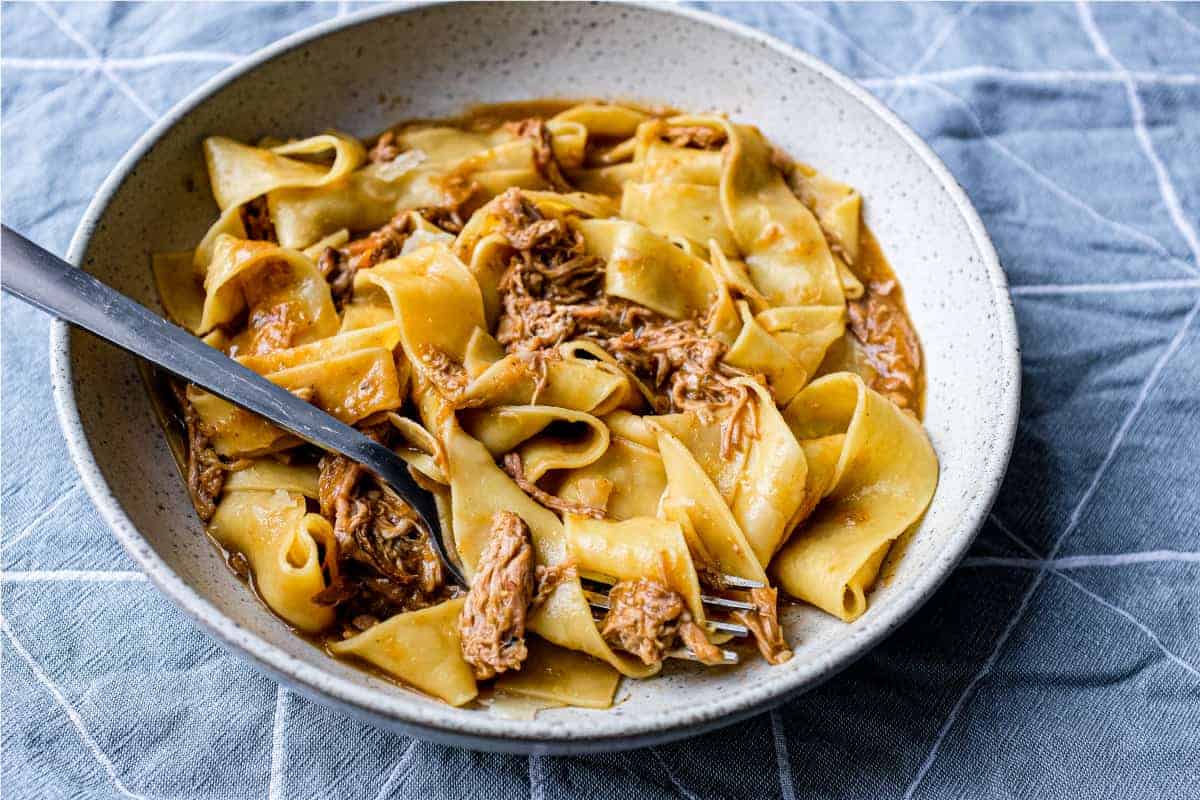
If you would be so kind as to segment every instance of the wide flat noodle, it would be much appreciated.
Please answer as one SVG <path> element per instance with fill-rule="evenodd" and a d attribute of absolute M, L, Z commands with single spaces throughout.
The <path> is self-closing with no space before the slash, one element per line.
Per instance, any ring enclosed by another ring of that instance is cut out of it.
<path fill-rule="evenodd" d="M 668 480 L 666 494 L 662 499 L 661 510 L 665 517 L 685 524 L 684 531 L 692 534 L 690 544 L 697 557 L 717 572 L 766 583 L 766 574 L 733 513 L 712 481 L 681 442 L 664 428 L 656 426 L 659 452 Z"/>
<path fill-rule="evenodd" d="M 439 182 L 437 173 L 419 170 L 425 156 L 419 151 L 410 151 L 389 162 L 368 164 L 334 183 L 312 187 L 281 187 L 267 193 L 268 207 L 280 244 L 295 248 L 304 248 L 343 228 L 353 231 L 364 231 L 379 228 L 404 208 L 447 207 L 458 201 L 463 189 Z"/>
<path fill-rule="evenodd" d="M 703 315 L 716 299 L 717 282 L 706 262 L 689 254 L 639 224 L 617 220 L 580 220 L 574 225 L 584 236 L 588 253 L 605 259 L 605 291 L 608 295 L 627 299 L 674 319 L 687 319 Z"/>
<path fill-rule="evenodd" d="M 788 353 L 804 371 L 807 381 L 812 379 L 829 349 L 845 332 L 845 306 L 790 306 L 766 309 L 755 316 L 756 324 L 770 334 Z"/>
<path fill-rule="evenodd" d="M 548 359 L 538 365 L 529 355 L 509 355 L 490 365 L 470 383 L 463 395 L 464 405 L 479 407 L 493 407 L 503 405 L 539 404 L 583 411 L 600 417 L 618 408 L 637 407 L 641 402 L 641 395 L 623 370 L 609 363 L 575 356 L 572 344 L 568 343 L 559 349 L 560 358 Z"/>
<path fill-rule="evenodd" d="M 837 181 L 819 172 L 807 164 L 797 163 L 792 173 L 791 185 L 801 200 L 816 214 L 822 225 L 835 235 L 847 253 L 851 262 L 857 261 L 861 226 L 862 197 L 853 187 Z"/>
<path fill-rule="evenodd" d="M 215 451 L 222 456 L 229 458 L 263 455 L 284 450 L 299 444 L 300 440 L 257 415 L 210 393 L 189 385 L 186 391 L 187 399 L 199 417 Z"/>
<path fill-rule="evenodd" d="M 306 344 L 261 355 L 241 356 L 237 359 L 243 366 L 265 375 L 282 370 L 323 361 L 334 357 L 369 349 L 395 350 L 400 341 L 400 329 L 398 324 L 390 319 L 375 326 L 342 333 Z"/>
<path fill-rule="evenodd" d="M 719 190 L 716 186 L 671 182 L 657 182 L 653 183 L 629 182 L 623 186 L 621 216 L 644 225 L 655 233 L 673 239 L 685 239 L 706 248 L 711 240 L 727 255 L 736 256 L 739 251 L 732 232 L 726 223 Z"/>
<path fill-rule="evenodd" d="M 337 655 L 358 657 L 398 679 L 455 706 L 461 706 L 475 698 L 479 692 L 472 670 L 462 656 L 458 622 L 464 603 L 464 598 L 445 601 L 429 608 L 398 614 L 349 639 L 330 643 L 328 648 Z"/>
<path fill-rule="evenodd" d="M 625 106 L 614 104 L 584 103 L 572 107 L 556 115 L 553 120 L 559 122 L 569 122 L 581 125 L 590 136 L 625 138 L 633 136 L 641 123 L 649 119 L 649 115 L 642 111 Z"/>
<path fill-rule="evenodd" d="M 158 295 L 168 319 L 195 334 L 200 331 L 205 298 L 202 278 L 197 276 L 192 267 L 194 254 L 190 251 L 182 252 L 157 253 L 152 256 L 152 266 Z"/>
<path fill-rule="evenodd" d="M 528 655 L 519 671 L 509 671 L 500 675 L 493 685 L 498 691 L 584 708 L 605 709 L 611 707 L 621 674 L 605 662 L 581 652 L 559 647 L 535 636 L 527 639 Z"/>
<path fill-rule="evenodd" d="M 304 496 L 298 493 L 279 491 L 237 491 L 226 494 L 221 500 L 209 525 L 209 532 L 226 550 L 243 554 L 249 562 L 257 591 L 269 607 L 291 625 L 303 631 L 316 632 L 326 628 L 333 620 L 333 608 L 312 602 L 311 598 L 326 587 L 315 539 L 332 537 L 332 529 L 321 515 L 306 513 Z M 324 529 L 314 538 L 314 530 Z"/>
<path fill-rule="evenodd" d="M 873 584 L 890 544 L 919 519 L 933 496 L 939 474 L 936 455 L 920 423 L 864 384 L 860 377 L 840 372 L 815 381 L 797 396 L 783 413 L 786 420 L 815 462 L 811 490 L 824 498 L 771 563 L 771 574 L 789 594 L 809 602 L 848 622 L 866 611 L 865 591 Z"/>
<path fill-rule="evenodd" d="M 618 436 L 614 430 L 607 450 L 596 460 L 585 466 L 568 471 L 563 475 L 556 494 L 564 499 L 603 508 L 608 518 L 616 520 L 654 516 L 657 512 L 667 481 L 662 459 L 656 450 L 631 440 Z"/>
<path fill-rule="evenodd" d="M 283 490 L 291 493 L 300 494 L 313 500 L 319 499 L 318 477 L 320 472 L 314 464 L 287 464 L 271 458 L 258 458 L 250 466 L 231 472 L 226 479 L 222 491 L 228 493 L 243 491 L 268 491 Z"/>
<path fill-rule="evenodd" d="M 724 459 L 721 450 L 721 420 L 704 421 L 693 412 L 656 417 L 655 422 L 680 440 L 724 497 L 760 564 L 765 566 L 791 530 L 790 525 L 803 501 L 807 466 L 803 452 L 766 389 L 756 382 L 746 380 L 745 384 L 753 394 L 758 435 L 748 441 L 736 460 Z"/>
<path fill-rule="evenodd" d="M 773 305 L 841 305 L 844 301 L 841 279 L 817 219 L 791 191 L 771 161 L 770 147 L 760 132 L 749 126 L 723 122 L 729 139 L 722 164 L 721 197 L 728 224 L 744 257 L 754 284 Z"/>
<path fill-rule="evenodd" d="M 399 337 L 398 327 L 393 321 L 373 328 L 354 331 L 264 355 L 239 357 L 239 362 L 287 389 L 302 393 L 321 409 L 350 424 L 381 411 L 395 410 L 402 405 L 408 382 L 407 362 L 400 358 L 402 369 L 398 369 L 395 350 Z M 293 446 L 297 440 L 262 418 L 200 389 L 190 386 L 186 392 L 218 454 L 226 456 L 260 455 Z"/>
<path fill-rule="evenodd" d="M 723 361 L 752 374 L 761 374 L 766 378 L 776 404 L 784 405 L 806 384 L 810 374 L 803 364 L 790 353 L 779 340 L 763 328 L 751 312 L 747 303 L 740 301 L 736 304 L 742 323 L 742 328 Z"/>
<path fill-rule="evenodd" d="M 483 306 L 477 283 L 466 268 L 447 247 L 440 243 L 434 243 L 359 273 L 355 277 L 355 288 L 375 286 L 387 293 L 396 321 L 400 323 L 402 344 L 406 356 L 414 368 L 443 392 L 464 391 L 467 381 L 463 364 L 469 343 L 476 329 L 484 326 Z"/>

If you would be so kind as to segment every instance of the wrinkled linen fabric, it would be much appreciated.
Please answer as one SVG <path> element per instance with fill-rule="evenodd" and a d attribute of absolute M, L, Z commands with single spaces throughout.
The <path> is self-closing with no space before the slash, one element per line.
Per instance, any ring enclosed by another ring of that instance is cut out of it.
<path fill-rule="evenodd" d="M 613 755 L 532 758 L 472 753 L 383 732 L 282 689 L 202 633 L 149 585 L 97 517 L 70 462 L 53 413 L 47 363 L 48 319 L 6 296 L 3 300 L 2 732 L 0 762 L 5 798 L 658 798 L 1200 797 L 1200 219 L 1200 5 L 711 5 L 707 8 L 795 44 L 861 81 L 928 140 L 969 193 L 995 241 L 1013 290 L 1022 343 L 1023 403 L 1013 462 L 993 514 L 965 561 L 924 609 L 876 650 L 818 689 L 734 727 L 670 745 Z M 150 123 L 205 79 L 264 44 L 349 10 L 345 4 L 5 3 L 2 9 L 3 219 L 60 253 L 104 176 Z"/>

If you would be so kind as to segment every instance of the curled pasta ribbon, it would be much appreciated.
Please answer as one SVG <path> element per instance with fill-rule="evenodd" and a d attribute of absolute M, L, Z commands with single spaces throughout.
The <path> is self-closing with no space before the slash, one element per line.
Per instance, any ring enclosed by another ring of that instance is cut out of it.
<path fill-rule="evenodd" d="M 288 323 L 298 328 L 292 335 L 292 344 L 300 344 L 329 336 L 337 332 L 339 322 L 328 285 L 312 261 L 299 252 L 264 242 L 249 241 L 224 235 L 218 238 L 204 283 L 206 296 L 198 333 L 207 333 L 217 326 L 227 324 L 253 301 L 247 296 L 250 289 L 255 288 L 262 304 L 287 309 Z"/>
<path fill-rule="evenodd" d="M 537 405 L 517 405 L 467 411 L 460 416 L 464 429 L 483 444 L 497 458 L 515 450 L 520 456 L 525 477 L 535 483 L 552 470 L 581 468 L 596 461 L 606 452 L 610 443 L 609 429 L 602 421 L 589 414 L 571 409 Z"/>
<path fill-rule="evenodd" d="M 249 146 L 225 137 L 209 137 L 204 142 L 204 153 L 214 198 L 222 212 L 274 190 L 287 187 L 314 187 L 332 184 L 352 173 L 362 164 L 366 156 L 365 149 L 355 138 L 333 132 L 269 148 Z M 331 164 L 327 165 L 293 156 L 310 157 L 318 156 L 332 151 L 334 157 Z"/>
<path fill-rule="evenodd" d="M 811 603 L 844 620 L 853 621 L 866 610 L 865 592 L 875 581 L 891 543 L 920 518 L 932 498 L 938 479 L 938 462 L 921 423 L 866 386 L 862 379 L 850 373 L 834 373 L 811 383 L 786 408 L 783 414 L 807 456 L 809 465 L 805 513 L 811 512 L 770 564 L 770 574 L 788 594 Z"/>
<path fill-rule="evenodd" d="M 306 513 L 304 495 L 278 489 L 273 491 L 239 490 L 225 493 L 210 523 L 210 534 L 227 550 L 240 553 L 247 559 L 253 574 L 256 588 L 268 606 L 288 623 L 303 631 L 314 632 L 322 630 L 333 622 L 334 609 L 314 603 L 311 598 L 327 587 L 315 539 L 333 535 L 329 523 L 320 515 Z"/>

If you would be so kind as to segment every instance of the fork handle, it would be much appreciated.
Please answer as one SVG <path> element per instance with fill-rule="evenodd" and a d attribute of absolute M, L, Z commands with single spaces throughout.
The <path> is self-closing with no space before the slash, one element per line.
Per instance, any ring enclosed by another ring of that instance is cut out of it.
<path fill-rule="evenodd" d="M 420 515 L 447 570 L 459 583 L 466 584 L 443 544 L 434 500 L 412 478 L 405 463 L 387 448 L 247 368 L 211 346 L 4 225 L 0 241 L 3 263 L 0 272 L 0 285 L 6 291 L 47 312 L 84 329 L 212 393 L 249 410 L 309 442 L 363 464 L 396 491 Z"/>

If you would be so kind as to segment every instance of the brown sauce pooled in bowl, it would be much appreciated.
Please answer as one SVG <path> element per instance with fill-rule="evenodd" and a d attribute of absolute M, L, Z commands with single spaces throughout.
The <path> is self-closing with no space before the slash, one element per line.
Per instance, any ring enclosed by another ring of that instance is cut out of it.
<path fill-rule="evenodd" d="M 870 371 L 866 375 L 869 385 L 902 408 L 912 411 L 919 419 L 922 415 L 925 380 L 920 343 L 906 307 L 902 289 L 872 232 L 863 225 L 859 259 L 851 268 L 865 288 L 863 297 L 848 302 L 849 329 L 861 348 Z"/>

